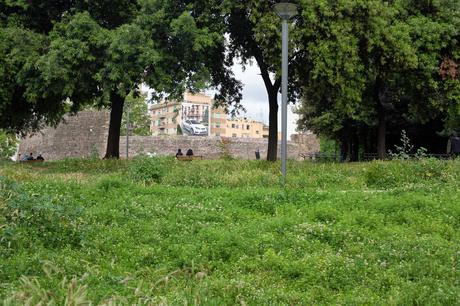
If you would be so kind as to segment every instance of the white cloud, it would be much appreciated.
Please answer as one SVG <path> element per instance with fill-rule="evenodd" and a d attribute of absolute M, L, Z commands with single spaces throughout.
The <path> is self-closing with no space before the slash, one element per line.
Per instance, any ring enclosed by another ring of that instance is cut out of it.
<path fill-rule="evenodd" d="M 259 120 L 267 124 L 268 124 L 269 112 L 268 96 L 262 77 L 261 77 L 259 68 L 257 64 L 248 65 L 244 71 L 242 66 L 238 63 L 233 66 L 233 71 L 237 79 L 241 80 L 244 85 L 242 95 L 243 93 L 242 105 L 248 110 L 244 116 L 252 119 Z M 288 106 L 288 137 L 295 132 L 296 127 L 297 115 L 292 112 L 292 106 Z M 278 122 L 279 131 L 281 131 L 281 96 L 279 93 L 278 98 L 279 107 Z"/>

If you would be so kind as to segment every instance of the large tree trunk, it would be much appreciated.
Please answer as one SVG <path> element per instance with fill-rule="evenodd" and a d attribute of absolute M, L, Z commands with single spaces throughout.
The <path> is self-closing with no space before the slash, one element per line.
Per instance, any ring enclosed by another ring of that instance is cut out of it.
<path fill-rule="evenodd" d="M 386 118 L 385 109 L 379 103 L 378 106 L 378 122 L 377 143 L 377 150 L 378 158 L 383 160 L 386 156 Z"/>
<path fill-rule="evenodd" d="M 344 162 L 347 161 L 348 157 L 349 149 L 349 141 L 348 136 L 346 132 L 342 132 L 342 134 L 340 138 L 340 162 Z"/>
<path fill-rule="evenodd" d="M 106 153 L 104 159 L 113 158 L 120 158 L 119 149 L 120 133 L 125 97 L 120 95 L 116 92 L 111 92 L 110 96 L 111 102 L 111 108 L 109 130 L 107 144 Z"/>
<path fill-rule="evenodd" d="M 278 134 L 278 109 L 277 94 L 277 90 L 268 90 L 269 102 L 269 131 L 268 144 L 267 161 L 277 161 Z"/>
<path fill-rule="evenodd" d="M 268 142 L 267 161 L 277 161 L 278 134 L 278 104 L 277 97 L 281 84 L 281 78 L 276 79 L 273 83 L 271 79 L 268 68 L 263 58 L 262 51 L 258 47 L 254 47 L 254 56 L 258 65 L 260 69 L 261 75 L 268 95 L 269 101 L 269 135 Z"/>

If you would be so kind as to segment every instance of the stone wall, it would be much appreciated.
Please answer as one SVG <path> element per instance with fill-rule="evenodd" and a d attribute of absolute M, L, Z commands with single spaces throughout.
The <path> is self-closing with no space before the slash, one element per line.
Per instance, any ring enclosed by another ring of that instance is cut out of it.
<path fill-rule="evenodd" d="M 88 111 L 79 113 L 77 117 L 66 117 L 66 123 L 62 123 L 56 128 L 46 128 L 36 135 L 22 140 L 19 150 L 21 154 L 33 152 L 35 156 L 40 153 L 48 160 L 55 160 L 70 157 L 87 157 L 96 155 L 103 158 L 107 140 L 109 117 L 109 112 L 95 112 Z M 130 136 L 129 141 L 129 156 L 132 157 L 141 154 L 174 155 L 179 147 L 184 153 L 191 147 L 196 155 L 201 155 L 208 159 L 215 159 L 227 155 L 237 158 L 246 159 L 255 159 L 255 151 L 259 149 L 262 160 L 266 157 L 268 143 L 266 139 L 232 138 L 183 136 Z M 302 135 L 302 137 L 288 143 L 288 157 L 292 159 L 300 159 L 299 153 L 319 152 L 319 142 L 314 135 Z M 122 136 L 120 140 L 120 155 L 123 159 L 126 155 L 126 137 Z"/>
<path fill-rule="evenodd" d="M 22 139 L 20 143 L 18 153 L 23 154 L 33 153 L 36 156 L 41 153 L 46 160 L 56 160 L 71 157 L 87 157 L 96 155 L 102 158 L 105 152 L 108 133 L 109 119 L 109 112 L 105 111 L 83 111 L 74 116 L 66 116 L 63 122 L 55 128 L 47 127 L 34 135 Z"/>
<path fill-rule="evenodd" d="M 255 151 L 259 150 L 262 159 L 266 157 L 268 143 L 267 139 L 235 138 L 207 137 L 185 136 L 133 136 L 129 138 L 129 157 L 141 154 L 174 155 L 180 147 L 184 153 L 190 148 L 193 150 L 195 155 L 200 155 L 204 156 L 208 159 L 215 159 L 227 155 L 237 158 L 246 159 L 255 159 Z M 310 141 L 302 143 L 288 142 L 288 158 L 295 159 L 300 159 L 299 153 L 315 152 L 319 151 L 319 144 L 316 138 L 312 134 Z M 120 153 L 122 157 L 126 157 L 126 137 L 120 138 Z M 278 145 L 278 153 L 280 148 L 280 142 Z"/>

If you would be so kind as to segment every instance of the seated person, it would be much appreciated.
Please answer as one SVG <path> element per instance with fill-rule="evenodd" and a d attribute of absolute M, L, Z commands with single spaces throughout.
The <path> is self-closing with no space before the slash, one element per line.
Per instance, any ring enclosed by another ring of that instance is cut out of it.
<path fill-rule="evenodd" d="M 188 149 L 186 153 L 186 156 L 191 156 L 189 157 L 193 156 L 193 150 L 192 149 Z"/>
<path fill-rule="evenodd" d="M 44 159 L 41 154 L 39 154 L 36 159 L 37 160 L 44 161 Z"/>
<path fill-rule="evenodd" d="M 175 156 L 176 156 L 176 158 L 179 156 L 183 156 L 183 154 L 180 148 L 179 148 Z"/>
<path fill-rule="evenodd" d="M 28 157 L 27 155 L 27 160 L 35 160 L 33 156 L 33 155 L 32 151 Z"/>

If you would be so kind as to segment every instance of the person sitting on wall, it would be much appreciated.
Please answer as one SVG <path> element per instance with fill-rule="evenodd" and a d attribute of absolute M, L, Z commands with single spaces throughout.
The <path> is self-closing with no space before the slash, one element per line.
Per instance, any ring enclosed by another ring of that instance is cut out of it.
<path fill-rule="evenodd" d="M 27 155 L 27 160 L 31 161 L 29 160 L 35 160 L 34 156 L 33 158 L 33 154 L 32 151 L 28 157 Z"/>
<path fill-rule="evenodd" d="M 189 157 L 193 156 L 193 150 L 192 149 L 188 149 L 186 153 L 186 156 L 190 156 Z"/>
<path fill-rule="evenodd" d="M 39 154 L 36 159 L 37 160 L 44 161 L 44 159 L 41 154 Z"/>
<path fill-rule="evenodd" d="M 175 156 L 176 156 L 176 158 L 179 156 L 183 156 L 183 154 L 180 148 L 179 148 Z"/>

